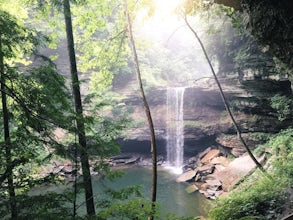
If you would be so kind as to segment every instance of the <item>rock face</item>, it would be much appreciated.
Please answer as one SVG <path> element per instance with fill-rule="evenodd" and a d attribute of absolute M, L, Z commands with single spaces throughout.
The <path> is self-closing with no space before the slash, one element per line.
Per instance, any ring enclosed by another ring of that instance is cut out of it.
<path fill-rule="evenodd" d="M 237 138 L 235 130 L 226 112 L 220 95 L 216 86 L 212 80 L 206 80 L 193 87 L 189 87 L 185 89 L 184 98 L 184 157 L 191 157 L 211 146 L 221 149 L 223 154 L 231 154 L 237 157 L 241 156 L 245 152 Z M 269 98 L 278 92 L 282 94 L 287 94 L 291 93 L 290 81 L 256 80 L 246 80 L 241 82 L 236 79 L 222 79 L 221 82 L 226 96 L 228 100 L 245 139 L 252 148 L 262 140 L 245 133 L 262 132 L 276 132 L 285 127 L 287 122 L 279 122 L 273 110 L 269 105 Z M 122 152 L 150 154 L 150 147 L 148 126 L 144 114 L 144 110 L 138 95 L 130 93 L 125 100 L 125 104 L 129 107 L 131 115 L 136 125 L 127 132 L 127 138 L 118 140 L 122 147 Z M 166 96 L 166 88 L 157 88 L 149 91 L 147 94 L 154 123 L 158 148 L 158 154 L 164 156 L 166 153 L 166 123 L 167 119 Z"/>
<path fill-rule="evenodd" d="M 177 178 L 177 182 L 188 182 L 192 184 L 188 190 L 190 193 L 197 189 L 208 198 L 213 199 L 226 192 L 244 176 L 256 167 L 253 162 L 248 156 L 245 156 L 246 151 L 237 137 L 236 132 L 226 111 L 220 95 L 216 86 L 212 80 L 206 80 L 193 87 L 186 88 L 184 95 L 184 148 L 185 164 L 184 168 L 185 172 Z M 291 85 L 289 81 L 258 80 L 252 80 L 248 79 L 241 81 L 233 79 L 221 79 L 222 86 L 226 97 L 229 102 L 235 118 L 242 132 L 242 136 L 250 148 L 254 149 L 256 145 L 265 141 L 261 136 L 252 134 L 259 132 L 270 133 L 274 133 L 287 126 L 286 121 L 282 122 L 279 121 L 274 111 L 270 106 L 270 99 L 275 93 L 287 94 L 291 94 Z M 139 97 L 132 95 L 125 100 L 127 106 L 130 106 L 132 116 L 135 122 L 140 122 L 140 125 L 130 130 L 126 140 L 120 140 L 122 147 L 122 151 L 131 152 L 138 150 L 150 155 L 150 148 L 148 127 L 145 119 L 144 112 Z M 158 144 L 159 153 L 164 160 L 166 152 L 166 123 L 167 119 L 166 96 L 166 89 L 161 88 L 156 90 L 150 90 L 147 95 L 149 102 L 156 132 Z M 228 155 L 237 158 L 232 162 L 228 159 Z M 147 164 L 145 159 L 143 164 Z M 131 146 L 132 150 L 128 150 Z"/>

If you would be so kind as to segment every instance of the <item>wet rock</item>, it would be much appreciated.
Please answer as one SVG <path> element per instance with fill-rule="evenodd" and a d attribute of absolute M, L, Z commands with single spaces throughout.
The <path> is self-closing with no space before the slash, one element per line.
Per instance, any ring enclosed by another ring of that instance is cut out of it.
<path fill-rule="evenodd" d="M 196 175 L 197 174 L 197 170 L 190 170 L 180 175 L 176 180 L 176 182 L 184 182 L 192 180 Z"/>
<path fill-rule="evenodd" d="M 190 194 L 198 190 L 199 188 L 194 184 L 189 185 L 188 187 L 186 187 L 185 191 Z"/>

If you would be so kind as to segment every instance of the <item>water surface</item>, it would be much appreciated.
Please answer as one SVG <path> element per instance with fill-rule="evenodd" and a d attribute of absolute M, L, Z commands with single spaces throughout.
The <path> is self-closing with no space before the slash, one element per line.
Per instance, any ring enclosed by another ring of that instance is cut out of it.
<path fill-rule="evenodd" d="M 157 201 L 160 205 L 162 214 L 170 213 L 174 213 L 179 216 L 206 216 L 206 212 L 208 207 L 208 202 L 199 192 L 195 192 L 189 195 L 185 190 L 189 184 L 185 183 L 178 183 L 175 181 L 177 176 L 169 172 L 165 169 L 160 167 L 158 171 L 157 199 Z M 122 169 L 125 174 L 123 177 L 117 179 L 113 182 L 108 181 L 104 182 L 106 186 L 116 189 L 120 189 L 129 186 L 135 185 L 139 185 L 143 186 L 142 191 L 143 196 L 150 200 L 151 192 L 151 182 L 152 172 L 150 168 L 140 167 L 131 167 L 133 168 Z M 103 187 L 98 177 L 93 177 L 93 183 L 94 193 L 97 194 L 101 193 Z"/>
<path fill-rule="evenodd" d="M 206 216 L 208 208 L 208 201 L 198 192 L 188 194 L 185 190 L 189 183 L 177 183 L 176 181 L 177 175 L 162 167 L 158 167 L 157 201 L 160 205 L 160 210 L 163 217 L 168 213 L 173 213 L 179 216 Z M 93 189 L 95 197 L 95 202 L 101 196 L 106 186 L 118 190 L 130 186 L 139 185 L 143 186 L 141 191 L 144 197 L 149 201 L 151 196 L 151 186 L 152 172 L 150 167 L 129 167 L 120 170 L 126 174 L 123 177 L 119 178 L 112 182 L 108 180 L 102 180 L 97 176 L 93 176 L 92 180 L 93 182 Z M 37 187 L 30 191 L 29 195 L 36 195 L 48 192 L 54 192 L 61 193 L 67 190 L 73 190 L 72 184 L 67 184 L 63 185 L 45 185 Z M 77 199 L 77 204 L 78 208 L 77 213 L 82 216 L 86 214 L 86 209 L 84 201 L 84 193 L 80 192 Z M 69 207 L 73 206 L 70 202 Z"/>

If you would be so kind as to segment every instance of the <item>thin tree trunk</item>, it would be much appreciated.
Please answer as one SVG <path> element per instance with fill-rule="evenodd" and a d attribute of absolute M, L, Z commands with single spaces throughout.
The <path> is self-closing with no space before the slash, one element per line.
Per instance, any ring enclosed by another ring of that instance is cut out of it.
<path fill-rule="evenodd" d="M 251 158 L 259 169 L 263 172 L 265 172 L 264 168 L 262 166 L 257 160 L 249 148 L 242 136 L 241 130 L 240 129 L 236 121 L 230 108 L 227 100 L 224 94 L 223 90 L 216 74 L 209 58 L 206 51 L 204 46 L 201 40 L 196 32 L 191 26 L 188 21 L 186 15 L 184 15 L 184 19 L 186 24 L 188 27 L 192 32 L 194 34 L 200 45 L 211 70 L 215 80 L 220 92 L 222 100 L 223 100 L 225 107 L 229 115 L 236 130 L 240 141 L 244 147 Z"/>
<path fill-rule="evenodd" d="M 69 0 L 63 0 L 64 13 L 66 29 L 67 43 L 70 63 L 70 67 L 72 88 L 74 99 L 75 108 L 76 116 L 76 127 L 78 135 L 78 140 L 80 147 L 80 154 L 81 164 L 83 176 L 83 185 L 85 192 L 85 196 L 87 212 L 88 215 L 91 216 L 95 215 L 95 211 L 93 194 L 91 176 L 90 171 L 89 160 L 87 150 L 87 145 L 85 133 L 85 129 L 83 113 L 83 108 L 81 98 L 79 82 L 77 68 L 75 53 L 74 44 L 71 13 Z"/>
<path fill-rule="evenodd" d="M 76 135 L 75 137 L 74 153 L 74 157 L 72 163 L 72 169 L 74 173 L 72 174 L 74 175 L 73 190 L 74 195 L 73 202 L 73 218 L 75 218 L 77 214 L 77 192 L 78 194 L 77 185 L 77 177 L 78 179 L 77 175 L 78 165 L 77 152 L 77 148 L 76 144 L 77 146 Z"/>
<path fill-rule="evenodd" d="M 149 127 L 151 138 L 151 143 L 152 165 L 152 190 L 151 203 L 152 201 L 151 208 L 151 214 L 148 219 L 153 220 L 154 218 L 157 189 L 157 160 L 156 145 L 156 141 L 154 127 L 152 118 L 149 106 L 145 96 L 144 89 L 142 84 L 140 68 L 134 39 L 133 34 L 130 16 L 129 16 L 127 4 L 127 0 L 125 0 L 125 11 L 127 23 L 128 28 L 129 40 L 133 55 L 133 61 L 134 61 L 137 78 L 138 85 L 140 90 L 140 94 L 142 99 Z"/>
<path fill-rule="evenodd" d="M 0 37 L 0 65 L 1 83 L 1 87 L 2 109 L 3 118 L 4 132 L 5 152 L 6 164 L 7 174 L 8 188 L 10 204 L 11 214 L 11 219 L 17 219 L 17 211 L 15 193 L 14 185 L 13 180 L 13 171 L 11 165 L 12 161 L 11 148 L 10 139 L 9 118 L 9 114 L 7 106 L 6 86 L 5 83 L 4 64 L 4 60 L 2 51 L 2 47 L 1 36 Z"/>

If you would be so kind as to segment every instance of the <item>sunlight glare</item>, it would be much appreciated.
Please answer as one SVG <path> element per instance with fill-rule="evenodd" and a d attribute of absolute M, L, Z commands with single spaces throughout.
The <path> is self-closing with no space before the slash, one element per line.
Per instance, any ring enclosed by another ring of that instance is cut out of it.
<path fill-rule="evenodd" d="M 167 16 L 173 13 L 174 13 L 175 10 L 179 5 L 182 1 L 183 0 L 154 0 L 156 4 L 156 9 L 158 14 L 159 13 L 163 18 L 163 16 Z"/>

